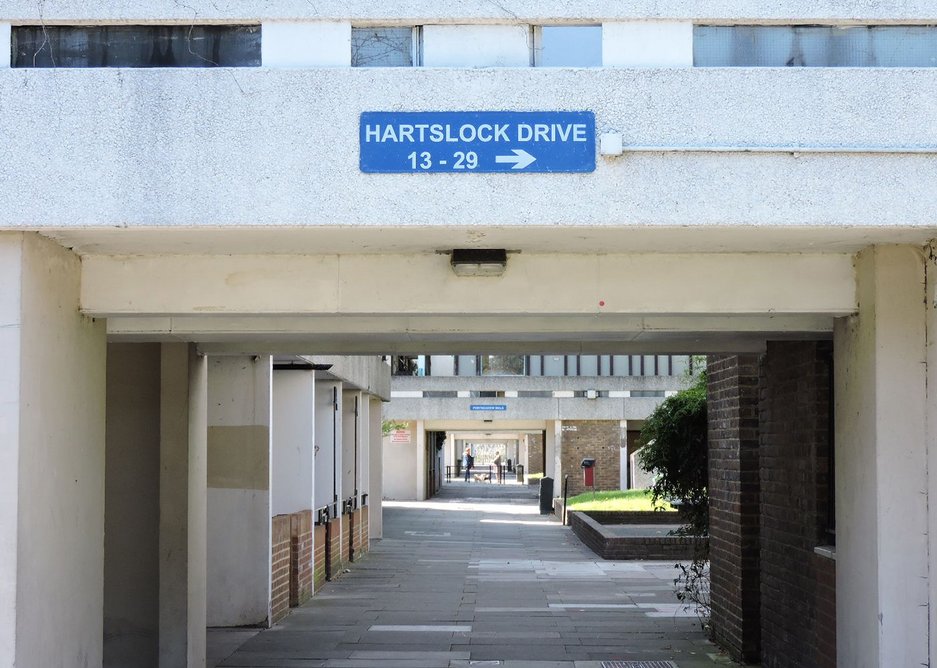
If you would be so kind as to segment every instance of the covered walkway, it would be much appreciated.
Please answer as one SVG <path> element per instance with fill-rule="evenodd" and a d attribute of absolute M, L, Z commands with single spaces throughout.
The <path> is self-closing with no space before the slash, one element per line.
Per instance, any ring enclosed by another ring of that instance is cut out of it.
<path fill-rule="evenodd" d="M 523 668 L 611 668 L 621 661 L 673 662 L 679 668 L 700 668 L 722 662 L 692 613 L 685 613 L 672 595 L 673 564 L 669 562 L 607 562 L 599 560 L 552 517 L 540 517 L 532 486 L 445 484 L 440 495 L 427 502 L 386 502 L 384 514 L 384 539 L 373 543 L 371 553 L 274 628 L 264 632 L 217 631 L 209 634 L 209 645 L 220 666 L 257 667 L 363 667 L 440 668 L 478 665 Z M 672 664 L 650 663 L 656 668 Z"/>

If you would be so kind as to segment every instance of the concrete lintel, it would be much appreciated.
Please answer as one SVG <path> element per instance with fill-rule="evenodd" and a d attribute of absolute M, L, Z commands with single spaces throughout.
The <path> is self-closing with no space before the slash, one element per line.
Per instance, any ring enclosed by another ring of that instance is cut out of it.
<path fill-rule="evenodd" d="M 82 310 L 94 316 L 271 315 L 345 315 L 349 316 L 400 315 L 588 315 L 599 318 L 609 315 L 695 315 L 700 316 L 805 314 L 846 315 L 856 311 L 853 259 L 845 254 L 718 253 L 714 254 L 524 254 L 510 255 L 505 273 L 499 277 L 458 277 L 452 272 L 447 255 L 433 254 L 317 256 L 313 255 L 171 256 L 90 256 L 83 258 Z"/>

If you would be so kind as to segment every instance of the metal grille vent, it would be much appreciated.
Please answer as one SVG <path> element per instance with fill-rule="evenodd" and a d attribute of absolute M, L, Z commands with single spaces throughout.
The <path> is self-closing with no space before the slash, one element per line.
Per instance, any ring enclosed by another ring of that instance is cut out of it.
<path fill-rule="evenodd" d="M 671 661 L 605 661 L 601 663 L 601 668 L 678 668 L 677 664 Z"/>

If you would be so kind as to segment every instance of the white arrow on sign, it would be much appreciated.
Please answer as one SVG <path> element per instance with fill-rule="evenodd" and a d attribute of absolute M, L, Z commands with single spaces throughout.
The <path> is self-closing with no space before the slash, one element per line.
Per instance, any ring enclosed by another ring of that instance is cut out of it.
<path fill-rule="evenodd" d="M 535 161 L 537 159 L 527 152 L 521 149 L 512 149 L 513 155 L 496 156 L 495 161 L 498 163 L 514 163 L 511 169 L 524 169 Z"/>

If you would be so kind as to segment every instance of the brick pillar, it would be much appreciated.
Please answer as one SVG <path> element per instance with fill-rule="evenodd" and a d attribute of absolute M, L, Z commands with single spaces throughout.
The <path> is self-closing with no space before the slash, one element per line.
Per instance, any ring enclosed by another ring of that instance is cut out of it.
<path fill-rule="evenodd" d="M 543 450 L 544 446 L 542 434 L 528 434 L 528 467 L 524 473 L 529 474 L 543 473 Z"/>
<path fill-rule="evenodd" d="M 592 489 L 584 486 L 581 464 L 583 458 L 592 458 L 596 460 L 594 475 L 595 490 L 617 490 L 620 486 L 620 449 L 624 441 L 619 420 L 564 420 L 562 435 L 562 472 L 569 475 L 569 496 L 574 496 Z M 554 496 L 561 496 L 563 480 L 561 479 L 554 482 Z"/>
<path fill-rule="evenodd" d="M 365 506 L 360 509 L 360 522 L 361 526 L 360 539 L 360 543 L 359 547 L 361 554 L 366 554 L 369 550 L 369 506 Z"/>
<path fill-rule="evenodd" d="M 755 354 L 710 356 L 708 360 L 708 383 L 710 538 L 712 627 L 714 637 L 736 660 L 753 661 L 759 659 L 760 631 L 759 535 L 759 441 L 758 426 L 759 358 Z"/>
<path fill-rule="evenodd" d="M 821 627 L 817 608 L 827 603 L 824 596 L 833 600 L 832 617 L 835 621 L 835 570 L 820 565 L 832 591 L 820 591 L 816 547 L 828 543 L 829 492 L 831 360 L 832 346 L 831 342 L 801 341 L 797 342 L 769 342 L 764 360 L 760 408 L 761 529 L 761 625 L 762 665 L 768 668 L 810 668 L 817 665 L 817 634 L 830 633 L 835 654 L 835 622 L 824 615 Z"/>
<path fill-rule="evenodd" d="M 343 566 L 342 556 L 343 552 L 343 543 L 342 539 L 343 535 L 341 518 L 335 518 L 329 521 L 329 568 L 328 572 L 331 579 L 335 579 L 340 573 Z"/>
<path fill-rule="evenodd" d="M 312 554 L 313 550 L 312 519 L 312 510 L 297 512 L 290 516 L 291 523 L 290 588 L 290 607 L 301 605 L 311 597 L 312 591 Z"/>
<path fill-rule="evenodd" d="M 272 625 L 280 620 L 288 613 L 289 607 L 290 583 L 290 541 L 291 537 L 290 520 L 290 515 L 278 515 L 272 518 L 272 556 L 271 605 L 270 621 Z"/>
<path fill-rule="evenodd" d="M 319 591 L 326 581 L 326 551 L 325 547 L 326 539 L 326 528 L 325 524 L 319 524 L 314 527 L 313 538 L 314 549 L 313 562 L 313 592 Z"/>

